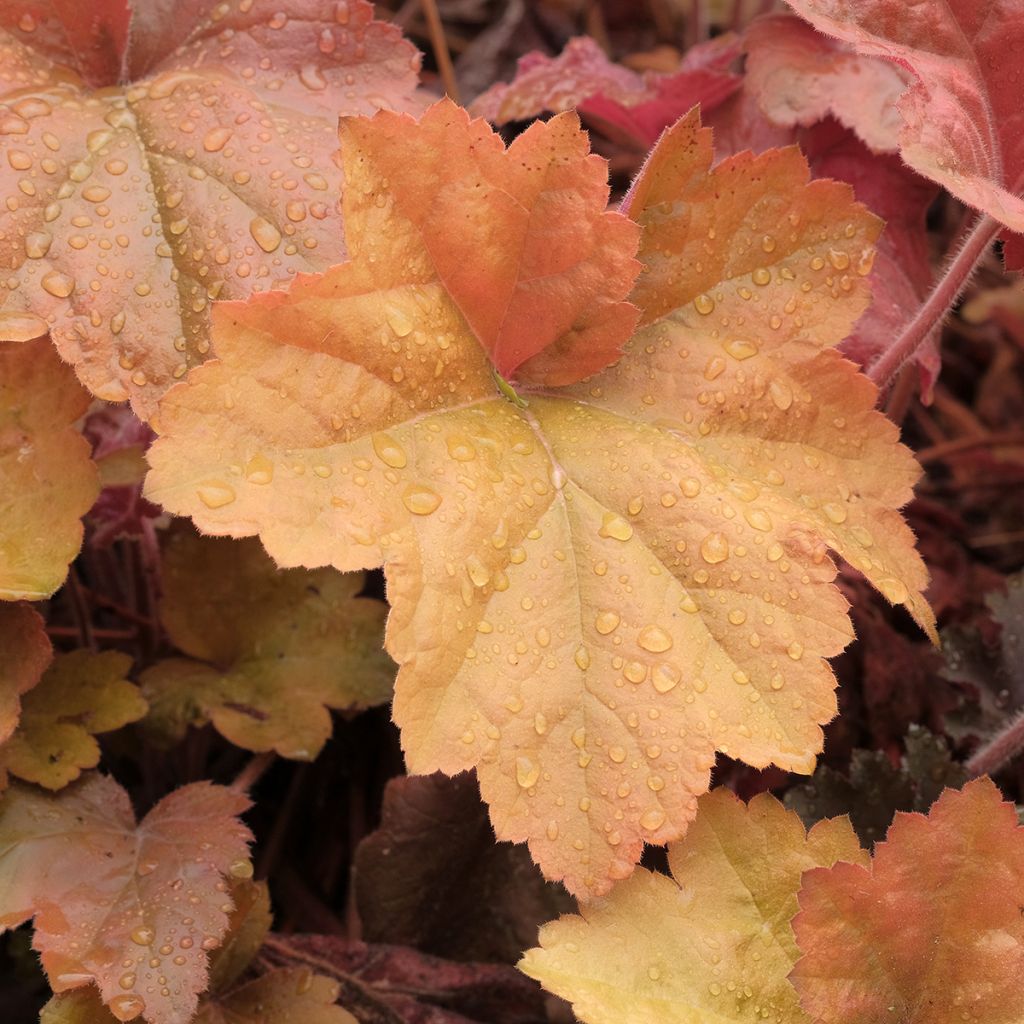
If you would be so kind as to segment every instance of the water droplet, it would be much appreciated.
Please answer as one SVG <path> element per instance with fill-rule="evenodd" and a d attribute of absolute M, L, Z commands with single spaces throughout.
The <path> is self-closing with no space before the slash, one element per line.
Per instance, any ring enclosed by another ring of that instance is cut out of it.
<path fill-rule="evenodd" d="M 729 545 L 726 537 L 720 532 L 716 531 L 707 535 L 700 544 L 700 552 L 704 561 L 710 564 L 717 564 L 727 559 L 729 555 Z"/>
<path fill-rule="evenodd" d="M 600 537 L 611 538 L 624 542 L 629 540 L 633 534 L 633 528 L 626 520 L 612 512 L 606 512 L 603 517 L 601 526 L 598 532 Z"/>
<path fill-rule="evenodd" d="M 47 330 L 47 325 L 45 321 L 31 313 L 0 310 L 0 339 L 8 341 L 23 342 L 32 340 L 45 334 Z"/>
<path fill-rule="evenodd" d="M 55 270 L 47 273 L 41 280 L 42 287 L 52 296 L 60 298 L 67 298 L 75 290 L 75 281 L 67 275 Z"/>
<path fill-rule="evenodd" d="M 705 316 L 711 314 L 715 308 L 714 300 L 706 294 L 702 293 L 697 295 L 694 301 L 694 306 L 700 314 Z"/>
<path fill-rule="evenodd" d="M 218 127 L 211 130 L 204 136 L 203 143 L 204 150 L 211 153 L 220 151 L 224 147 L 231 137 L 233 133 L 230 128 L 222 127 Z"/>
<path fill-rule="evenodd" d="M 658 829 L 663 825 L 666 817 L 662 810 L 657 808 L 646 811 L 641 817 L 639 822 L 644 829 L 651 831 Z"/>
<path fill-rule="evenodd" d="M 787 653 L 790 658 L 795 661 L 802 658 L 804 651 L 803 647 L 798 641 L 794 641 L 787 647 Z"/>
<path fill-rule="evenodd" d="M 770 235 L 764 235 L 761 241 L 761 247 L 764 252 L 769 253 L 773 252 L 776 247 L 776 240 Z"/>
<path fill-rule="evenodd" d="M 877 582 L 878 588 L 888 600 L 894 604 L 902 604 L 908 599 L 908 591 L 905 585 L 900 581 L 894 578 L 888 577 L 882 577 Z"/>
<path fill-rule="evenodd" d="M 139 927 L 131 932 L 130 937 L 135 944 L 143 946 L 148 946 L 153 942 L 155 935 L 152 929 L 145 927 Z"/>
<path fill-rule="evenodd" d="M 371 441 L 374 451 L 379 459 L 386 465 L 392 468 L 399 469 L 404 468 L 407 464 L 407 454 L 397 441 L 386 433 L 379 432 L 372 435 Z"/>
<path fill-rule="evenodd" d="M 765 268 L 756 268 L 752 274 L 752 281 L 759 286 L 765 286 L 769 284 L 771 280 L 771 273 Z"/>
<path fill-rule="evenodd" d="M 274 464 L 264 455 L 257 453 L 246 463 L 245 470 L 246 479 L 251 483 L 259 485 L 267 485 L 272 481 L 274 473 Z"/>
<path fill-rule="evenodd" d="M 415 515 L 426 516 L 432 514 L 440 506 L 442 499 L 435 491 L 423 485 L 410 485 L 402 496 L 403 503 L 408 510 Z"/>
<path fill-rule="evenodd" d="M 138 1017 L 145 1009 L 145 1003 L 141 996 L 134 994 L 125 994 L 113 997 L 108 1004 L 109 1009 L 116 1019 L 122 1022 L 128 1022 Z"/>
<path fill-rule="evenodd" d="M 844 251 L 830 248 L 828 254 L 829 263 L 837 270 L 843 270 L 848 268 L 850 264 L 850 258 L 848 253 Z"/>
<path fill-rule="evenodd" d="M 196 494 L 207 508 L 216 509 L 227 505 L 235 500 L 236 494 L 233 488 L 222 481 L 216 480 L 206 482 L 197 488 Z"/>
<path fill-rule="evenodd" d="M 771 400 L 776 407 L 781 411 L 785 411 L 789 409 L 793 402 L 793 394 L 791 388 L 784 381 L 777 379 L 773 379 L 769 384 L 768 389 Z"/>
<path fill-rule="evenodd" d="M 281 243 L 281 234 L 273 224 L 264 218 L 259 216 L 252 219 L 249 226 L 250 234 L 262 250 L 267 253 L 274 252 Z"/>
<path fill-rule="evenodd" d="M 772 529 L 772 521 L 768 513 L 761 509 L 755 508 L 744 508 L 744 517 L 750 526 L 759 531 L 766 532 Z"/>
<path fill-rule="evenodd" d="M 524 755 L 520 755 L 516 760 L 516 779 L 519 786 L 524 789 L 531 789 L 537 782 L 540 775 L 540 768 L 528 757 Z"/>
<path fill-rule="evenodd" d="M 729 355 L 739 361 L 745 360 L 757 354 L 758 350 L 757 346 L 749 340 L 741 339 L 732 339 L 723 343 L 723 347 Z"/>
<path fill-rule="evenodd" d="M 714 356 L 707 361 L 704 371 L 704 377 L 709 381 L 713 381 L 723 373 L 726 369 L 726 365 L 725 360 L 718 356 Z"/>
<path fill-rule="evenodd" d="M 657 692 L 662 693 L 667 693 L 677 686 L 681 678 L 680 674 L 676 668 L 669 664 L 660 664 L 653 670 L 651 678 L 652 684 Z"/>
<path fill-rule="evenodd" d="M 680 602 L 679 606 L 681 610 L 690 614 L 694 614 L 700 611 L 699 606 L 693 598 L 688 593 Z"/>
<path fill-rule="evenodd" d="M 248 879 L 253 877 L 253 866 L 251 860 L 247 859 L 238 859 L 231 863 L 229 867 L 228 872 L 232 877 L 240 879 Z"/>
<path fill-rule="evenodd" d="M 648 625 L 641 630 L 637 641 L 640 647 L 652 653 L 663 653 L 672 647 L 673 641 L 667 632 L 657 625 Z"/>
<path fill-rule="evenodd" d="M 591 661 L 589 652 L 585 646 L 580 645 L 574 653 L 574 660 L 577 666 L 580 670 L 585 671 L 589 668 Z"/>
<path fill-rule="evenodd" d="M 326 88 L 327 82 L 321 70 L 314 63 L 309 63 L 302 66 L 299 72 L 299 79 L 304 86 L 312 91 L 320 91 Z"/>
<path fill-rule="evenodd" d="M 396 336 L 400 338 L 406 337 L 414 330 L 414 323 L 403 309 L 397 306 L 392 305 L 387 307 L 385 311 L 385 316 L 389 326 Z"/>
<path fill-rule="evenodd" d="M 135 986 L 136 980 L 136 974 L 129 972 L 120 976 L 118 980 L 119 986 L 123 989 L 129 990 Z"/>
<path fill-rule="evenodd" d="M 822 505 L 822 509 L 830 521 L 838 525 L 844 522 L 847 518 L 847 508 L 842 504 L 834 502 L 827 502 Z"/>
<path fill-rule="evenodd" d="M 615 612 L 611 610 L 603 610 L 597 616 L 595 622 L 595 627 L 600 635 L 608 635 L 614 631 L 618 626 L 620 622 L 620 616 Z"/>

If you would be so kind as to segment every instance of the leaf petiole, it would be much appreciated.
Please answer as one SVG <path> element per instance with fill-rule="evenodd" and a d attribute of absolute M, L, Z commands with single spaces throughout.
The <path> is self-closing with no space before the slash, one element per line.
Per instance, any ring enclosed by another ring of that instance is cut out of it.
<path fill-rule="evenodd" d="M 492 373 L 496 386 L 503 397 L 517 407 L 523 409 L 528 408 L 528 402 L 518 394 L 510 383 L 502 377 L 496 369 L 492 367 Z"/>

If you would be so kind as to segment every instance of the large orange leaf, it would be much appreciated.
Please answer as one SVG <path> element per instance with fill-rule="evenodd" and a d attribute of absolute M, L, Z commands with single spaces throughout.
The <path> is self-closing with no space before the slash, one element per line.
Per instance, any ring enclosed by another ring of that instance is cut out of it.
<path fill-rule="evenodd" d="M 317 0 L 143 3 L 135 11 L 128 55 L 113 53 L 108 61 L 123 77 L 97 77 L 96 61 L 74 65 L 62 34 L 73 35 L 76 5 L 2 0 L 0 4 L 0 122 L 5 160 L 0 161 L 0 265 L 5 269 L 0 292 L 0 338 L 49 331 L 59 350 L 94 394 L 113 401 L 129 398 L 140 415 L 149 413 L 166 387 L 207 356 L 209 301 L 263 290 L 301 270 L 322 269 L 343 258 L 344 246 L 336 205 L 341 176 L 334 160 L 337 115 L 370 112 L 380 107 L 409 108 L 417 81 L 418 55 L 393 26 L 372 21 L 372 6 L 364 0 Z"/>
<path fill-rule="evenodd" d="M 0 745 L 0 789 L 6 787 L 8 773 L 56 791 L 79 777 L 83 769 L 95 767 L 99 763 L 100 749 L 94 735 L 117 729 L 140 718 L 146 713 L 147 705 L 137 688 L 125 678 L 131 664 L 130 656 L 114 651 L 95 652 L 79 650 L 57 656 L 36 686 L 23 698 L 21 718 L 13 735 Z"/>
<path fill-rule="evenodd" d="M 49 597 L 63 583 L 67 569 L 81 547 L 83 531 L 81 519 L 100 491 L 97 470 L 90 458 L 90 447 L 72 423 L 84 413 L 90 401 L 70 370 L 44 340 L 0 343 L 0 500 L 0 600 Z"/>
<path fill-rule="evenodd" d="M 630 276 L 633 233 L 619 215 L 597 212 L 604 199 L 570 114 L 533 126 L 504 153 L 484 126 L 442 102 L 420 124 L 388 114 L 344 123 L 345 210 L 353 261 L 283 292 L 218 307 L 215 318 L 219 360 L 199 369 L 162 403 L 147 493 L 210 533 L 259 536 L 279 563 L 356 569 L 385 563 L 392 607 L 386 643 L 400 666 L 394 708 L 411 772 L 475 768 L 499 838 L 526 841 L 543 869 L 578 893 L 598 894 L 632 870 L 644 842 L 665 842 L 686 830 L 718 749 L 756 764 L 810 772 L 835 703 L 829 657 L 852 638 L 828 549 L 835 550 L 931 628 L 930 613 L 920 594 L 926 575 L 898 509 L 910 496 L 917 466 L 874 406 L 875 388 L 833 351 L 864 307 L 876 221 L 836 182 L 812 182 L 797 151 L 739 155 L 710 172 L 711 142 L 693 114 L 664 136 L 635 189 L 630 211 L 641 225 L 644 271 L 633 293 L 645 321 L 617 365 L 578 385 L 556 387 L 611 357 L 634 316 L 618 300 Z M 522 212 L 500 197 L 530 194 L 550 216 L 524 233 Z M 470 146 L 490 177 L 470 175 L 444 190 Z M 520 301 L 505 266 L 529 268 L 531 301 Z M 518 381 L 518 394 L 493 377 L 489 355 Z M 443 136 L 444 158 L 420 159 Z M 501 193 L 483 182 L 508 179 Z"/>
<path fill-rule="evenodd" d="M 13 928 L 34 917 L 36 947 L 55 993 L 95 983 L 105 1003 L 119 1020 L 128 1021 L 142 1014 L 152 1024 L 190 1024 L 199 994 L 206 987 L 207 953 L 220 944 L 232 907 L 225 875 L 249 873 L 247 846 L 251 836 L 236 816 L 249 806 L 246 796 L 204 782 L 186 786 L 165 797 L 137 826 L 127 793 L 110 778 L 94 775 L 54 796 L 13 785 L 0 802 L 0 928 Z"/>
<path fill-rule="evenodd" d="M 52 646 L 46 633 L 44 620 L 31 606 L 21 603 L 0 603 L 0 649 L 5 653 L 0 665 L 0 744 L 7 740 L 15 730 L 20 716 L 21 697 L 39 682 L 45 669 L 52 659 Z"/>
<path fill-rule="evenodd" d="M 807 873 L 800 895 L 800 912 L 792 922 L 802 955 L 791 975 L 806 1012 L 831 1024 L 956 1024 L 967 1020 L 981 1024 L 1016 1024 L 1024 1015 L 1024 920 L 1019 903 L 1024 887 L 1024 833 L 1012 804 L 1003 802 L 994 784 L 985 777 L 968 784 L 962 791 L 946 790 L 927 815 L 898 813 L 885 842 L 877 845 L 870 865 L 839 864 Z"/>
<path fill-rule="evenodd" d="M 1008 0 L 995 4 L 966 0 L 920 0 L 909 5 L 902 0 L 791 0 L 789 5 L 821 31 L 851 43 L 859 53 L 884 57 L 913 72 L 917 80 L 897 104 L 905 123 L 900 135 L 900 152 L 911 167 L 936 181 L 965 202 L 988 213 L 1015 231 L 1024 231 L 1024 201 L 1019 194 L 1024 187 L 1024 113 L 1018 84 L 1021 47 L 1024 43 L 1024 1 Z"/>
<path fill-rule="evenodd" d="M 342 575 L 334 570 L 278 570 L 256 540 L 238 541 L 200 537 L 190 530 L 171 533 L 163 545 L 163 600 L 160 616 L 170 638 L 189 658 L 170 658 L 146 669 L 140 680 L 152 707 L 146 724 L 165 737 L 180 739 L 188 725 L 210 722 L 230 741 L 251 750 L 274 750 L 286 757 L 312 760 L 332 733 L 329 709 L 361 709 L 389 701 L 396 667 L 382 648 L 386 605 L 378 599 L 356 597 L 366 581 L 363 574 Z"/>
<path fill-rule="evenodd" d="M 799 954 L 790 921 L 797 911 L 797 894 L 803 872 L 847 860 L 860 865 L 868 861 L 845 817 L 818 823 L 807 835 L 797 816 L 768 794 L 755 797 L 747 807 L 727 790 L 717 790 L 701 798 L 696 819 L 685 839 L 669 848 L 670 877 L 640 869 L 607 898 L 581 908 L 581 916 L 564 916 L 540 929 L 539 947 L 528 951 L 518 966 L 550 991 L 571 1001 L 577 1017 L 588 1024 L 682 1024 L 773 1021 L 783 1024 L 811 1024 L 787 976 Z"/>

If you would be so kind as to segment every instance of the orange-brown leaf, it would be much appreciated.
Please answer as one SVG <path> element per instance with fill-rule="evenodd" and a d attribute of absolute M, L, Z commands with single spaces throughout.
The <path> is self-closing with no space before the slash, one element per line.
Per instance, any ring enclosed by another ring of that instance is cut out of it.
<path fill-rule="evenodd" d="M 345 221 L 364 236 L 358 261 L 245 304 L 225 304 L 216 319 L 219 360 L 199 369 L 161 404 L 160 437 L 151 450 L 150 496 L 210 532 L 243 536 L 257 533 L 278 563 L 355 569 L 385 564 L 392 607 L 386 644 L 401 667 L 393 706 L 411 772 L 476 770 L 499 838 L 526 841 L 545 872 L 581 894 L 600 894 L 631 871 L 645 842 L 665 842 L 685 832 L 718 749 L 748 762 L 810 772 L 835 701 L 827 658 L 852 637 L 828 549 L 837 551 L 931 627 L 930 613 L 920 594 L 926 575 L 898 509 L 908 498 L 918 470 L 891 423 L 874 410 L 875 389 L 833 351 L 867 303 L 866 271 L 878 225 L 842 185 L 809 181 L 797 151 L 735 157 L 709 174 L 711 150 L 694 116 L 666 135 L 637 185 L 630 209 L 642 227 L 644 272 L 632 294 L 647 320 L 615 366 L 571 388 L 521 384 L 518 397 L 497 384 L 477 335 L 437 275 L 384 180 L 373 175 L 349 181 L 352 207 L 365 187 L 375 197 Z M 393 138 L 394 116 L 356 123 L 364 149 Z M 545 181 L 547 169 L 534 165 L 513 175 Z M 558 121 L 531 128 L 535 135 L 565 131 Z M 466 232 L 482 213 L 470 196 Z M 505 237 L 513 261 L 520 238 Z"/>
<path fill-rule="evenodd" d="M 32 47 L 41 28 L 23 32 L 11 12 L 25 9 L 19 0 L 4 0 L 0 7 L 15 27 L 0 31 L 0 120 L 6 159 L 0 161 L 0 262 L 7 270 L 0 293 L 0 338 L 50 333 L 59 350 L 94 395 L 113 401 L 129 398 L 140 415 L 150 413 L 164 390 L 209 353 L 208 320 L 211 299 L 247 296 L 303 270 L 322 269 L 341 259 L 345 252 L 336 204 L 341 175 L 334 161 L 337 115 L 413 105 L 418 57 L 395 27 L 372 20 L 372 6 L 364 0 L 293 0 L 279 5 L 191 0 L 184 5 L 138 4 L 133 22 L 129 86 L 112 77 L 93 91 L 52 46 Z"/>
<path fill-rule="evenodd" d="M 63 364 L 45 339 L 21 342 L 0 342 L 0 494 L 0 599 L 38 599 L 50 596 L 63 582 L 67 569 L 81 547 L 83 532 L 81 518 L 99 493 L 98 473 L 90 458 L 90 446 L 72 425 L 85 411 L 90 401 L 69 368 Z"/>
<path fill-rule="evenodd" d="M 20 717 L 21 697 L 39 682 L 45 669 L 52 659 L 52 646 L 46 633 L 44 619 L 28 604 L 1 602 L 0 607 L 0 649 L 4 656 L 0 662 L 0 744 L 4 743 L 13 733 Z"/>
<path fill-rule="evenodd" d="M 142 1016 L 151 1024 L 189 1024 L 206 983 L 208 951 L 220 944 L 232 906 L 224 876 L 247 869 L 249 831 L 236 817 L 249 806 L 245 796 L 204 782 L 183 787 L 161 800 L 137 826 L 127 793 L 109 777 L 94 775 L 53 796 L 15 785 L 0 799 L 0 928 L 12 928 L 34 918 L 34 942 L 55 993 L 96 983 L 104 1002 L 120 1021 Z"/>
<path fill-rule="evenodd" d="M 877 844 L 871 865 L 840 864 L 806 873 L 800 895 L 800 912 L 792 922 L 802 955 L 791 975 L 807 1013 L 830 1024 L 956 1024 L 967 1019 L 982 1024 L 1016 1024 L 1024 1012 L 1024 925 L 1019 896 L 1024 889 L 1024 833 L 1012 804 L 1003 801 L 993 782 L 985 777 L 968 784 L 962 791 L 946 790 L 927 815 L 898 813 L 884 843 Z"/>

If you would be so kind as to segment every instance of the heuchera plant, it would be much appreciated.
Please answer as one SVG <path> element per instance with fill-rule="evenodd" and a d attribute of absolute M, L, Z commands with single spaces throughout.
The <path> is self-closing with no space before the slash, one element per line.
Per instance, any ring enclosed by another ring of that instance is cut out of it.
<path fill-rule="evenodd" d="M 852 722 L 881 685 L 868 670 L 837 699 L 834 663 L 872 609 L 897 657 L 939 660 L 928 570 L 904 514 L 922 470 L 899 433 L 916 385 L 944 418 L 956 404 L 940 376 L 942 324 L 998 237 L 1008 270 L 1018 267 L 1024 210 L 1018 78 L 1024 2 L 790 0 L 793 13 L 704 10 L 613 11 L 558 53 L 522 52 L 513 76 L 460 107 L 438 5 L 419 5 L 441 79 L 419 80 L 420 52 L 366 0 L 106 0 L 86 10 L 55 0 L 0 0 L 0 872 L 0 998 L 42 1024 L 402 1024 L 539 1024 L 567 1019 L 561 996 L 585 1024 L 775 1021 L 779 1024 L 1015 1024 L 1024 1014 L 1024 830 L 989 777 L 1022 749 L 1024 682 L 982 678 L 1002 704 L 982 704 L 992 738 L 977 751 L 950 687 L 899 721 L 917 725 L 903 744 L 866 752 L 832 726 L 839 757 L 808 782 L 840 707 Z M 1013 648 L 1015 598 L 948 597 L 942 620 Z M 1020 445 L 1012 430 L 981 441 L 982 400 L 966 443 L 944 439 L 925 404 L 914 404 L 926 464 L 986 445 Z M 607 51 L 622 26 L 692 44 L 620 64 Z M 929 228 L 963 219 L 962 238 L 936 271 Z"/>

